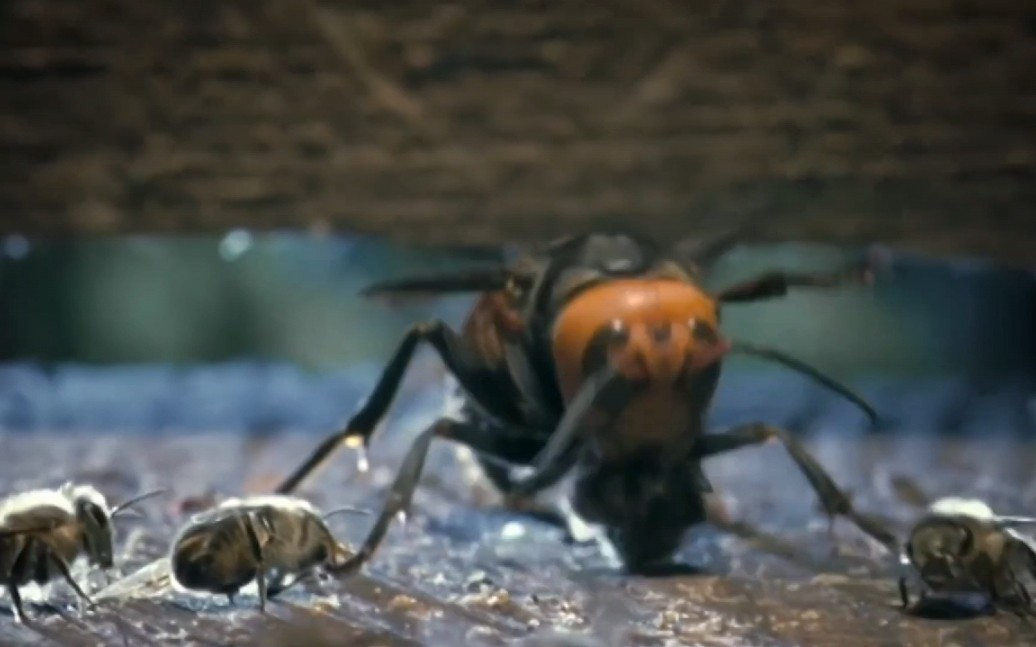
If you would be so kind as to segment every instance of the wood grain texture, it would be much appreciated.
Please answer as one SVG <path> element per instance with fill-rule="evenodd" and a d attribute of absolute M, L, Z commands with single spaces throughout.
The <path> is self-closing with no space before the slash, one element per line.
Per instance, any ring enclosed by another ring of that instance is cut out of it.
<path fill-rule="evenodd" d="M 688 561 L 706 569 L 702 574 L 656 578 L 626 577 L 604 567 L 591 549 L 563 545 L 554 531 L 530 522 L 521 537 L 506 529 L 516 521 L 489 504 L 477 504 L 454 477 L 441 453 L 407 525 L 394 527 L 377 559 L 360 574 L 346 580 L 290 591 L 271 604 L 266 617 L 256 612 L 254 596 L 242 595 L 233 608 L 223 600 L 170 593 L 154 597 L 105 602 L 97 611 L 79 616 L 67 587 L 54 587 L 51 607 L 30 606 L 35 623 L 15 626 L 5 612 L 0 615 L 0 635 L 6 645 L 28 645 L 47 638 L 55 644 L 328 645 L 332 644 L 395 645 L 505 645 L 831 645 L 934 647 L 953 644 L 1020 645 L 1031 639 L 1018 619 L 1009 615 L 952 620 L 908 618 L 898 609 L 893 570 L 867 555 L 865 546 L 848 526 L 839 526 L 838 557 L 826 535 L 826 522 L 810 509 L 807 486 L 788 476 L 794 469 L 763 449 L 717 465 L 710 472 L 734 499 L 742 521 L 763 529 L 760 534 L 738 536 L 703 527 L 694 533 L 685 549 Z M 224 495 L 258 490 L 311 445 L 313 438 L 285 436 L 247 444 L 234 435 L 215 433 L 182 438 L 97 435 L 89 439 L 50 434 L 3 437 L 5 490 L 39 480 L 44 461 L 49 475 L 91 480 L 114 499 L 160 483 L 172 487 L 169 499 L 142 504 L 145 518 L 120 522 L 118 565 L 128 573 L 160 556 L 182 518 L 177 502 L 213 489 Z M 871 470 L 902 469 L 927 449 L 883 436 L 827 453 L 827 462 L 840 466 L 839 479 L 864 488 Z M 369 476 L 356 476 L 345 459 L 306 494 L 321 505 L 375 505 L 394 460 L 385 459 Z M 967 456 L 982 463 L 1004 459 L 1020 447 L 953 441 L 945 444 L 944 459 L 921 480 L 949 485 L 969 475 L 958 463 Z M 332 524 L 339 536 L 355 543 L 363 537 L 365 524 L 355 519 Z M 910 517 L 895 500 L 869 491 L 860 496 L 865 505 L 887 505 L 903 521 Z M 781 484 L 781 500 L 768 502 L 766 492 L 753 483 Z M 1021 462 L 1008 460 L 1003 479 L 1018 477 Z"/>
<path fill-rule="evenodd" d="M 833 542 L 811 488 L 778 446 L 750 448 L 708 460 L 704 468 L 725 503 L 728 527 L 700 526 L 688 534 L 677 558 L 702 572 L 661 578 L 627 577 L 612 568 L 594 545 L 566 545 L 555 527 L 502 511 L 500 502 L 456 447 L 444 442 L 434 447 L 407 523 L 395 523 L 374 560 L 353 578 L 285 592 L 264 617 L 256 612 L 254 596 L 242 595 L 234 608 L 221 599 L 170 594 L 107 603 L 94 613 L 77 615 L 74 595 L 63 585 L 54 586 L 50 606 L 31 606 L 34 625 L 15 626 L 0 599 L 0 639 L 5 645 L 160 644 L 276 646 L 349 644 L 366 645 L 668 645 L 822 647 L 834 644 L 919 647 L 959 645 L 1014 646 L 1032 643 L 1036 635 L 1011 614 L 937 621 L 907 616 L 897 607 L 896 570 L 849 522 L 838 522 Z M 909 477 L 927 497 L 957 494 L 980 497 L 1005 514 L 1026 514 L 1036 506 L 1036 487 L 1031 468 L 1034 418 L 1025 412 L 1031 391 L 990 385 L 979 394 L 944 393 L 922 379 L 876 379 L 874 406 L 901 423 L 880 433 L 866 432 L 834 397 L 818 387 L 801 398 L 789 397 L 782 374 L 750 380 L 731 378 L 741 396 L 721 417 L 756 416 L 776 422 L 795 417 L 793 428 L 862 510 L 885 515 L 901 537 L 920 510 L 901 493 L 900 477 Z M 163 555 L 177 528 L 196 507 L 229 495 L 269 492 L 318 442 L 320 430 L 288 431 L 288 422 L 251 431 L 210 431 L 173 425 L 138 433 L 105 431 L 94 416 L 58 415 L 72 425 L 60 432 L 42 430 L 0 433 L 0 493 L 76 480 L 91 482 L 115 501 L 158 487 L 169 487 L 169 495 L 140 503 L 142 517 L 119 520 L 116 563 L 126 574 Z M 378 507 L 411 439 L 437 412 L 436 381 L 421 380 L 399 402 L 371 445 L 371 471 L 358 473 L 354 456 L 346 449 L 300 492 L 321 507 Z M 341 514 L 328 521 L 336 535 L 353 546 L 363 539 L 371 518 Z M 105 385 L 128 393 L 139 372 L 115 368 Z M 46 408 L 54 398 L 36 395 L 21 406 Z M 779 395 L 780 404 L 767 406 L 765 393 Z M 277 394 L 273 380 L 258 392 Z"/>
<path fill-rule="evenodd" d="M 766 215 L 758 238 L 882 243 L 934 253 L 987 256 L 1032 265 L 1036 233 L 1031 214 L 1036 195 L 1036 14 L 1025 0 L 938 0 L 854 2 L 719 0 L 707 3 L 619 0 L 590 4 L 458 0 L 452 3 L 254 0 L 164 2 L 127 0 L 10 0 L 0 10 L 0 202 L 3 230 L 45 234 L 159 231 L 221 231 L 230 227 L 338 229 L 379 233 L 421 244 L 484 244 L 549 237 L 571 229 L 631 222 L 664 237 L 696 232 L 748 211 Z"/>

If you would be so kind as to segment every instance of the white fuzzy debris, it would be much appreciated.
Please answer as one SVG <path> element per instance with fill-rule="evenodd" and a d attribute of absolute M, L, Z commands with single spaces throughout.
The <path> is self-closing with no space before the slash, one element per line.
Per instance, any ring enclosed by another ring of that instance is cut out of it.
<path fill-rule="evenodd" d="M 440 417 L 459 422 L 464 422 L 466 418 L 463 411 L 466 400 L 464 392 L 461 388 L 458 380 L 448 373 L 444 379 L 444 389 L 443 404 Z"/>
<path fill-rule="evenodd" d="M 555 501 L 559 511 L 564 516 L 568 530 L 573 540 L 577 543 L 588 543 L 598 541 L 605 536 L 604 529 L 601 525 L 587 523 L 574 509 L 569 496 L 561 496 Z"/>
<path fill-rule="evenodd" d="M 522 523 L 515 521 L 510 521 L 505 524 L 501 530 L 501 538 L 505 540 L 515 540 L 525 536 L 526 532 L 526 528 Z"/>
<path fill-rule="evenodd" d="M 952 516 L 956 515 L 969 517 L 982 520 L 994 520 L 996 516 L 992 509 L 984 502 L 976 498 L 953 497 L 944 497 L 932 503 L 929 507 L 929 512 L 937 515 Z"/>

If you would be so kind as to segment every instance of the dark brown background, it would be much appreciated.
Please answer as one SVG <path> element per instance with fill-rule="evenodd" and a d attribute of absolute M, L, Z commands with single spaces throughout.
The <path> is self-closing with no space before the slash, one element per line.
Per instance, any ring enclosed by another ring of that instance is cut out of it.
<path fill-rule="evenodd" d="M 668 0 L 543 3 L 463 0 L 455 3 L 255 0 L 78 0 L 7 0 L 0 9 L 0 206 L 3 230 L 45 234 L 223 230 L 230 226 L 327 228 L 386 233 L 406 241 L 480 243 L 554 235 L 563 229 L 633 221 L 658 234 L 686 234 L 747 211 L 765 214 L 769 225 L 758 237 L 857 242 L 874 240 L 931 252 L 982 255 L 1031 265 L 1036 234 L 1031 211 L 1036 199 L 1036 8 L 1026 0 L 720 1 L 684 3 Z"/>

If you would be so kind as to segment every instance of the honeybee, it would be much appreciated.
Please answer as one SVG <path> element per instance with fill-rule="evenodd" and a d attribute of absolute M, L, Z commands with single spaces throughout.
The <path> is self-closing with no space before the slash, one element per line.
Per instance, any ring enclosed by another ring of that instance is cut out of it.
<path fill-rule="evenodd" d="M 1003 608 L 1026 614 L 1032 614 L 1032 600 L 1029 592 L 1019 578 L 1024 572 L 1036 578 L 1036 547 L 1032 541 L 1011 526 L 1036 522 L 1036 518 L 1003 516 L 996 515 L 988 505 L 980 500 L 956 497 L 946 497 L 933 502 L 919 521 L 913 526 L 900 558 L 901 565 L 913 573 L 923 586 L 920 598 L 914 606 L 910 603 L 906 573 L 899 578 L 899 589 L 904 609 L 916 610 L 926 601 L 928 592 L 941 596 L 981 595 L 995 608 Z"/>
<path fill-rule="evenodd" d="M 322 514 L 306 500 L 288 495 L 263 495 L 228 499 L 214 508 L 194 515 L 175 537 L 169 555 L 169 570 L 175 588 L 226 595 L 231 605 L 240 589 L 254 580 L 258 587 L 260 611 L 264 611 L 268 600 L 321 568 L 332 573 L 340 573 L 353 567 L 352 552 L 334 537 L 325 520 L 331 515 L 341 512 L 371 514 L 366 510 L 344 507 Z"/>
<path fill-rule="evenodd" d="M 138 502 L 164 492 L 159 490 L 146 493 L 110 508 L 103 494 L 92 486 L 67 483 L 56 489 L 36 489 L 12 495 L 0 500 L 0 584 L 6 585 L 13 604 L 16 621 L 23 622 L 25 618 L 19 587 L 34 582 L 42 586 L 60 576 L 69 584 L 81 600 L 93 607 L 93 602 L 71 574 L 71 565 L 81 556 L 91 565 L 106 570 L 113 567 L 114 535 L 112 520 Z"/>

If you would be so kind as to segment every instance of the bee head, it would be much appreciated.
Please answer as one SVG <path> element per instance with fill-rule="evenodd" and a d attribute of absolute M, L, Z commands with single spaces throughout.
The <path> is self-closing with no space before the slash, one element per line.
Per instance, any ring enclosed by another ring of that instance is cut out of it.
<path fill-rule="evenodd" d="M 109 507 L 105 496 L 94 487 L 87 485 L 75 485 L 67 482 L 61 489 L 62 494 L 72 503 L 77 521 L 83 529 L 82 540 L 84 551 L 89 561 L 105 569 L 113 568 L 114 534 L 112 520 L 121 514 L 125 513 L 138 502 L 165 492 L 162 488 L 135 497 L 113 507 Z"/>
<path fill-rule="evenodd" d="M 113 552 L 114 538 L 111 520 L 112 514 L 104 495 L 91 486 L 66 486 L 66 494 L 73 504 L 77 520 L 83 529 L 82 539 L 84 551 L 90 562 L 106 569 L 113 567 Z"/>
<path fill-rule="evenodd" d="M 910 561 L 918 570 L 924 580 L 935 586 L 950 584 L 960 579 L 963 574 L 964 561 L 976 546 L 972 530 L 968 527 L 951 519 L 936 519 L 923 524 L 916 528 L 906 547 L 907 555 Z"/>

